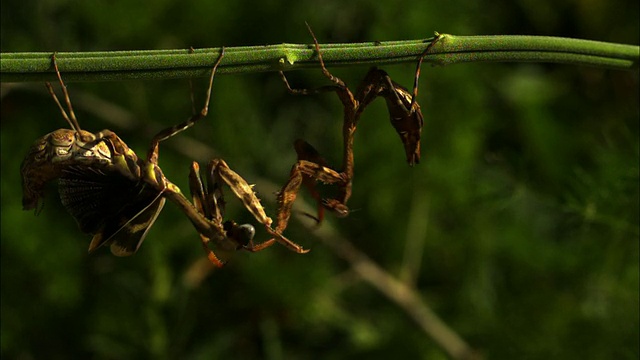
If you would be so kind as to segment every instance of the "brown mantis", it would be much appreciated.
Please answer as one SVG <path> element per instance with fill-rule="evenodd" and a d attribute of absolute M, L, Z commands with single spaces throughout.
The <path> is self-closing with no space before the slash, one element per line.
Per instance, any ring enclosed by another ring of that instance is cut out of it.
<path fill-rule="evenodd" d="M 375 67 L 369 70 L 355 94 L 351 92 L 344 82 L 326 69 L 317 39 L 308 24 L 306 25 L 314 41 L 315 47 L 322 72 L 333 84 L 313 89 L 292 89 L 282 71 L 280 75 L 290 93 L 298 95 L 315 94 L 323 92 L 335 92 L 342 103 L 344 109 L 343 130 L 343 158 L 341 171 L 337 171 L 327 166 L 326 162 L 312 145 L 298 138 L 294 144 L 298 159 L 291 170 L 289 179 L 278 194 L 278 202 L 279 206 L 276 231 L 281 232 L 286 229 L 291 213 L 291 209 L 301 185 L 304 184 L 318 204 L 318 215 L 316 219 L 320 224 L 324 216 L 324 209 L 328 209 L 341 217 L 349 215 L 349 209 L 346 204 L 351 195 L 354 172 L 354 161 L 353 148 L 355 132 L 362 112 L 377 96 L 382 96 L 386 101 L 391 123 L 399 135 L 404 147 L 408 163 L 412 166 L 420 161 L 420 140 L 423 123 L 423 116 L 417 102 L 418 82 L 421 64 L 424 57 L 441 37 L 438 33 L 421 55 L 416 69 L 414 85 L 412 93 L 390 79 L 387 73 Z M 335 198 L 321 198 L 316 186 L 317 181 L 339 187 Z"/>
<path fill-rule="evenodd" d="M 179 206 L 191 221 L 200 235 L 203 247 L 210 261 L 217 266 L 224 265 L 209 247 L 210 242 L 225 251 L 243 249 L 254 252 L 262 250 L 277 241 L 296 252 L 303 253 L 307 251 L 271 228 L 272 220 L 267 215 L 251 186 L 221 159 L 212 159 L 207 169 L 207 188 L 203 186 L 197 162 L 192 164 L 190 174 L 190 188 L 194 204 L 185 198 L 180 189 L 166 178 L 158 165 L 159 143 L 192 126 L 207 115 L 215 73 L 224 55 L 224 47 L 211 72 L 205 104 L 202 110 L 178 125 L 162 130 L 153 138 L 145 160 L 141 159 L 112 131 L 106 130 L 93 134 L 81 129 L 75 116 L 68 92 L 60 74 L 54 53 L 52 62 L 63 92 L 68 114 L 56 96 L 50 83 L 45 84 L 71 129 L 60 129 L 46 135 L 36 141 L 30 149 L 21 166 L 23 185 L 23 209 L 42 209 L 37 205 L 43 196 L 45 184 L 58 178 L 59 191 L 63 205 L 77 221 L 82 231 L 93 235 L 89 249 L 90 253 L 104 244 L 110 244 L 112 253 L 121 257 L 135 254 L 161 210 L 167 198 Z M 222 184 L 228 185 L 250 213 L 261 223 L 273 238 L 262 243 L 253 244 L 255 230 L 251 224 L 239 225 L 232 221 L 223 221 L 224 204 Z"/>
<path fill-rule="evenodd" d="M 420 138 L 423 125 L 423 115 L 416 101 L 421 63 L 424 57 L 439 39 L 439 35 L 429 44 L 419 59 L 412 93 L 390 79 L 387 73 L 375 67 L 370 69 L 354 95 L 341 79 L 334 76 L 326 69 L 317 39 L 309 27 L 323 74 L 334 84 L 312 90 L 291 88 L 284 74 L 279 73 L 291 94 L 312 94 L 329 91 L 337 94 L 344 107 L 343 134 L 343 165 L 340 171 L 330 168 L 315 148 L 301 139 L 294 144 L 298 159 L 277 198 L 279 207 L 276 228 L 271 227 L 273 221 L 266 214 L 252 186 L 220 159 L 211 160 L 207 166 L 205 187 L 201 178 L 199 166 L 195 161 L 190 168 L 189 183 L 193 203 L 186 199 L 178 187 L 167 179 L 158 165 L 159 143 L 192 126 L 207 115 L 215 73 L 224 55 L 224 47 L 212 69 L 204 107 L 182 123 L 163 130 L 153 137 L 145 159 L 141 159 L 112 131 L 106 130 L 93 134 L 81 129 L 73 111 L 70 99 L 53 54 L 52 62 L 63 93 L 68 113 L 55 94 L 50 83 L 45 84 L 63 116 L 72 128 L 57 130 L 37 140 L 30 149 L 22 164 L 23 192 L 23 208 L 40 210 L 45 184 L 57 178 L 62 203 L 76 220 L 82 231 L 94 235 L 89 248 L 90 252 L 105 244 L 110 244 L 112 253 L 119 256 L 128 256 L 136 252 L 168 199 L 179 206 L 200 234 L 202 244 L 212 264 L 222 266 L 222 262 L 208 246 L 212 243 L 219 249 L 226 251 L 242 249 L 254 252 L 262 250 L 277 242 L 298 253 L 309 251 L 281 235 L 287 226 L 293 204 L 303 183 L 318 203 L 318 224 L 323 220 L 325 208 L 341 216 L 347 216 L 350 211 L 346 204 L 351 195 L 354 170 L 353 146 L 355 133 L 361 114 L 368 105 L 380 95 L 386 100 L 391 122 L 403 143 L 408 163 L 412 165 L 420 161 Z M 239 225 L 232 221 L 224 221 L 224 207 L 223 184 L 227 185 L 244 206 L 273 238 L 254 245 L 255 228 L 249 224 Z M 338 187 L 338 195 L 332 198 L 322 198 L 316 187 L 318 181 Z"/>

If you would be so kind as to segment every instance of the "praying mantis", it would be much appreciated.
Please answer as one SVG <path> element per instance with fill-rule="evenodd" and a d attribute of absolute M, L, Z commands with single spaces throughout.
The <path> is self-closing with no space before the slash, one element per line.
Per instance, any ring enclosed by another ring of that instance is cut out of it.
<path fill-rule="evenodd" d="M 420 107 L 416 100 L 421 66 L 424 57 L 441 38 L 441 35 L 437 34 L 420 56 L 416 70 L 413 91 L 409 91 L 392 80 L 386 72 L 376 67 L 370 68 L 354 95 L 341 79 L 330 73 L 325 66 L 318 41 L 310 26 L 306 25 L 313 39 L 322 72 L 333 84 L 314 89 L 293 89 L 282 71 L 280 75 L 289 93 L 296 95 L 307 95 L 333 91 L 342 103 L 344 111 L 342 132 L 343 140 L 343 153 L 342 168 L 338 170 L 332 169 L 312 145 L 301 139 L 295 141 L 294 146 L 298 159 L 291 169 L 289 178 L 278 194 L 279 211 L 278 209 L 276 232 L 281 232 L 285 230 L 290 219 L 292 206 L 303 183 L 317 203 L 317 222 L 320 223 L 324 217 L 324 209 L 328 210 L 340 217 L 347 217 L 350 211 L 346 204 L 352 193 L 354 170 L 354 137 L 360 117 L 367 106 L 378 97 L 384 97 L 392 125 L 402 141 L 408 164 L 412 166 L 420 162 L 420 139 L 424 121 Z M 338 186 L 338 196 L 331 198 L 321 198 L 316 186 L 317 182 Z"/>
<path fill-rule="evenodd" d="M 166 198 L 176 204 L 188 217 L 200 235 L 203 248 L 212 264 L 219 267 L 224 264 L 209 247 L 210 242 L 224 250 L 235 250 L 242 249 L 253 252 L 261 251 L 277 241 L 296 253 L 304 253 L 308 251 L 271 228 L 272 220 L 266 214 L 253 188 L 221 159 L 212 159 L 207 166 L 206 188 L 201 178 L 198 163 L 192 163 L 189 178 L 193 204 L 184 196 L 179 188 L 165 177 L 158 163 L 159 143 L 192 126 L 198 121 L 207 116 L 215 72 L 224 55 L 224 47 L 211 72 L 205 104 L 201 111 L 194 114 L 184 122 L 161 131 L 153 137 L 146 158 L 141 159 L 112 131 L 106 130 L 93 134 L 81 129 L 74 113 L 70 98 L 57 65 L 55 53 L 52 57 L 52 62 L 64 95 L 68 113 L 58 99 L 50 83 L 45 84 L 70 128 L 57 130 L 38 139 L 30 148 L 21 166 L 23 193 L 23 208 L 41 210 L 39 204 L 44 194 L 44 185 L 57 178 L 62 204 L 77 221 L 82 231 L 93 235 L 89 248 L 89 253 L 108 243 L 112 253 L 118 256 L 129 256 L 137 251 L 164 205 Z M 235 196 L 239 198 L 245 207 L 273 238 L 266 242 L 254 244 L 255 228 L 249 224 L 239 225 L 230 220 L 224 221 L 224 202 L 222 184 L 229 186 Z"/>
<path fill-rule="evenodd" d="M 45 184 L 57 180 L 62 204 L 78 223 L 81 231 L 92 235 L 89 252 L 109 244 L 112 253 L 118 256 L 128 256 L 136 253 L 168 199 L 179 207 L 191 222 L 199 234 L 202 246 L 210 262 L 219 268 L 224 265 L 209 245 L 223 251 L 245 250 L 256 253 L 278 242 L 296 253 L 305 253 L 309 251 L 282 235 L 289 222 L 292 206 L 303 183 L 317 202 L 317 223 L 323 221 L 325 208 L 343 218 L 350 213 L 347 202 L 351 196 L 354 176 L 354 135 L 360 118 L 365 108 L 379 96 L 385 99 L 391 123 L 403 144 L 407 162 L 412 166 L 420 161 L 420 140 L 424 119 L 416 99 L 422 60 L 441 37 L 436 36 L 419 58 L 412 92 L 393 81 L 385 71 L 373 66 L 369 71 L 354 94 L 344 82 L 330 73 L 325 66 L 317 39 L 308 24 L 322 72 L 333 83 L 314 90 L 292 88 L 283 72 L 279 74 L 290 94 L 301 95 L 335 92 L 344 107 L 342 134 L 343 140 L 343 154 L 342 169 L 332 169 L 312 145 L 301 139 L 295 141 L 294 146 L 298 159 L 291 169 L 289 178 L 277 195 L 278 210 L 275 228 L 251 185 L 221 159 L 213 159 L 208 163 L 203 182 L 199 164 L 193 161 L 190 168 L 189 183 L 192 202 L 185 197 L 177 186 L 165 177 L 158 163 L 160 143 L 191 127 L 207 115 L 215 74 L 224 56 L 223 47 L 211 71 L 204 107 L 185 121 L 161 131 L 154 136 L 145 157 L 140 159 L 114 131 L 107 130 L 91 133 L 81 129 L 72 107 L 71 101 L 57 64 L 56 55 L 52 55 L 52 64 L 64 96 L 65 108 L 57 97 L 51 84 L 45 83 L 49 92 L 70 128 L 56 130 L 38 139 L 30 148 L 21 166 L 24 210 L 41 211 Z M 244 206 L 273 238 L 254 244 L 255 228 L 250 224 L 240 224 L 224 219 L 224 185 L 228 186 Z M 331 198 L 322 198 L 317 188 L 317 182 L 337 186 L 338 194 Z"/>

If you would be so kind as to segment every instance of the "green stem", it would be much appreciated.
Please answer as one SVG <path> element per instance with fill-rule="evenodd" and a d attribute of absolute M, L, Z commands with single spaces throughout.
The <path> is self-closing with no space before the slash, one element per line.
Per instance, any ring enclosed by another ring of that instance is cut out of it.
<path fill-rule="evenodd" d="M 461 36 L 445 35 L 425 58 L 426 62 L 442 65 L 447 65 L 468 62 L 544 62 L 591 66 L 623 70 L 637 70 L 640 58 L 640 47 L 636 46 L 566 38 L 534 36 Z M 193 54 L 188 49 L 172 50 L 88 52 L 57 53 L 58 64 L 67 81 L 85 81 L 205 77 L 218 56 L 220 48 L 197 49 Z M 317 57 L 311 45 L 280 44 L 276 45 L 225 48 L 226 54 L 219 68 L 218 73 L 243 73 L 317 68 Z M 327 66 L 347 66 L 367 64 L 384 64 L 414 62 L 432 39 L 419 40 L 321 45 L 324 60 Z M 50 60 L 51 53 L 0 53 L 0 82 L 42 81 L 55 79 Z"/>

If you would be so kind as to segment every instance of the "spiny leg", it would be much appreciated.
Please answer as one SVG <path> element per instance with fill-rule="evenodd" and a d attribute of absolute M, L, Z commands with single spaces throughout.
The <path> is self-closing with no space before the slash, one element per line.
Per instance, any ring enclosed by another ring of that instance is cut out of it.
<path fill-rule="evenodd" d="M 424 57 L 428 54 L 431 49 L 437 42 L 443 38 L 443 35 L 436 32 L 435 37 L 423 52 L 420 57 L 416 69 L 412 97 L 411 104 L 409 110 L 414 113 L 414 105 L 415 105 L 418 92 L 418 85 L 420 74 L 421 67 Z"/>
<path fill-rule="evenodd" d="M 192 165 L 190 173 L 190 187 L 196 209 L 213 223 L 213 234 L 207 234 L 200 233 L 202 245 L 209 259 L 215 266 L 220 267 L 224 264 L 209 247 L 212 235 L 217 239 L 216 244 L 222 250 L 227 252 L 249 247 L 255 235 L 255 228 L 249 224 L 245 224 L 239 225 L 232 221 L 227 221 L 223 223 L 223 216 L 225 203 L 221 186 L 217 180 L 218 176 L 216 172 L 216 162 L 210 162 L 207 171 L 207 187 L 205 188 L 200 177 L 199 165 L 195 162 Z"/>
<path fill-rule="evenodd" d="M 337 85 L 342 88 L 346 88 L 346 84 L 340 79 L 331 74 L 326 68 L 323 60 L 318 41 L 309 24 L 306 21 L 305 24 L 313 39 L 315 47 L 321 67 L 323 73 L 326 77 Z"/>
<path fill-rule="evenodd" d="M 338 92 L 342 89 L 338 86 L 334 85 L 330 85 L 324 86 L 314 89 L 296 89 L 291 87 L 286 77 L 282 71 L 280 71 L 279 74 L 284 83 L 287 88 L 288 92 L 293 95 L 307 95 L 318 94 L 326 92 Z"/>
<path fill-rule="evenodd" d="M 226 236 L 229 232 L 225 224 L 222 224 L 222 219 L 218 211 L 216 211 L 216 195 L 209 191 L 209 187 L 205 188 L 200 177 L 200 172 L 199 165 L 193 161 L 189 176 L 189 186 L 193 200 L 193 204 L 188 201 L 181 192 L 180 189 L 165 178 L 166 188 L 164 191 L 164 195 L 178 205 L 185 213 L 189 218 L 199 233 L 202 247 L 211 263 L 218 268 L 224 266 L 224 263 L 213 251 L 208 245 L 213 242 L 221 251 L 229 252 L 237 250 L 243 242 L 238 239 L 244 238 L 252 238 L 251 233 L 255 231 L 251 225 L 244 225 L 236 226 L 240 229 L 234 233 L 233 236 Z M 240 231 L 245 231 L 241 236 L 237 235 Z"/>
<path fill-rule="evenodd" d="M 277 231 L 283 231 L 289 218 L 292 204 L 297 196 L 301 184 L 304 184 L 318 204 L 318 217 L 314 218 L 319 224 L 322 220 L 325 207 L 333 211 L 337 211 L 340 217 L 341 211 L 333 207 L 326 206 L 329 201 L 322 199 L 316 187 L 316 183 L 319 182 L 340 186 L 344 186 L 346 182 L 344 174 L 336 171 L 328 167 L 326 161 L 312 145 L 302 139 L 298 139 L 294 142 L 294 146 L 298 160 L 294 165 L 291 170 L 289 179 L 278 195 L 278 202 L 284 211 L 278 216 L 278 223 Z"/>
<path fill-rule="evenodd" d="M 201 238 L 201 242 L 203 249 L 207 255 L 208 260 L 216 267 L 220 268 L 224 266 L 225 263 L 219 259 L 215 253 L 209 248 L 208 244 L 211 240 L 209 238 L 201 234 L 199 234 L 200 238 Z"/>
<path fill-rule="evenodd" d="M 207 188 L 204 187 L 199 174 L 199 166 L 194 161 L 190 173 L 190 186 L 196 210 L 199 215 L 205 215 L 212 224 L 212 234 L 203 234 L 207 231 L 199 230 L 203 246 L 210 260 L 215 265 L 220 267 L 223 263 L 208 246 L 211 236 L 215 237 L 218 246 L 227 251 L 242 248 L 254 252 L 260 251 L 272 245 L 277 241 L 282 243 L 289 248 L 299 253 L 309 252 L 270 228 L 271 219 L 267 217 L 251 186 L 236 173 L 232 171 L 224 161 L 219 159 L 213 159 L 207 167 Z M 268 232 L 275 237 L 257 245 L 252 244 L 256 229 L 250 224 L 239 225 L 232 221 L 222 222 L 224 202 L 221 184 L 227 183 L 236 195 L 257 220 L 264 224 Z M 194 224 L 202 218 L 197 216 L 191 220 Z"/>
<path fill-rule="evenodd" d="M 357 123 L 359 103 L 343 81 L 329 72 L 325 65 L 317 38 L 307 23 L 306 25 L 314 41 L 314 44 L 323 74 L 336 85 L 324 86 L 313 90 L 305 89 L 292 89 L 282 71 L 280 75 L 290 94 L 301 95 L 315 94 L 332 91 L 336 93 L 343 104 L 344 110 L 343 135 L 343 162 L 342 171 L 339 176 L 341 181 L 336 183 L 341 187 L 338 199 L 330 199 L 319 201 L 317 223 L 323 219 L 323 209 L 326 208 L 336 212 L 340 216 L 346 216 L 349 211 L 345 204 L 351 195 L 351 180 L 353 176 L 354 159 L 353 154 L 353 141 Z M 295 172 L 296 164 L 292 170 L 289 181 L 283 188 L 279 196 L 278 229 L 284 229 L 290 216 L 291 206 L 296 197 L 300 186 L 293 186 L 297 182 Z M 314 172 L 313 174 L 303 176 L 300 180 L 311 192 L 313 197 L 318 200 L 319 196 L 312 181 L 321 181 Z M 298 160 L 302 160 L 299 149 L 295 148 L 299 156 Z M 315 163 L 315 158 L 304 159 Z M 324 163 L 317 166 L 323 167 Z"/>
<path fill-rule="evenodd" d="M 343 132 L 343 166 L 340 175 L 343 180 L 340 186 L 340 193 L 338 199 L 328 199 L 323 201 L 323 205 L 331 210 L 336 212 L 339 216 L 343 217 L 348 215 L 349 211 L 346 203 L 351 195 L 352 180 L 354 173 L 354 163 L 353 146 L 355 133 L 360 113 L 360 100 L 356 99 L 343 81 L 331 74 L 325 66 L 320 49 L 319 43 L 310 26 L 306 23 L 308 29 L 313 39 L 323 74 L 338 86 L 336 93 L 343 104 L 344 109 Z"/>
<path fill-rule="evenodd" d="M 195 114 L 185 121 L 179 124 L 160 131 L 152 140 L 151 145 L 147 154 L 147 163 L 157 165 L 159 148 L 159 143 L 194 125 L 199 120 L 207 116 L 208 112 L 208 108 L 211 96 L 214 76 L 216 71 L 224 56 L 225 49 L 222 47 L 220 54 L 211 72 L 209 80 L 209 86 L 207 90 L 205 103 L 204 106 L 200 112 Z"/>
<path fill-rule="evenodd" d="M 276 230 L 277 232 L 282 233 L 287 228 L 291 213 L 293 204 L 295 201 L 301 185 L 303 181 L 303 175 L 299 168 L 299 162 L 296 162 L 292 167 L 289 178 L 281 190 L 277 193 L 277 200 L 278 208 Z"/>
<path fill-rule="evenodd" d="M 264 225 L 266 229 L 274 238 L 255 245 L 252 242 L 244 248 L 253 252 L 262 250 L 272 245 L 275 241 L 279 242 L 291 250 L 300 253 L 305 253 L 309 251 L 283 236 L 281 233 L 271 228 L 272 219 L 267 216 L 256 194 L 253 190 L 253 186 L 248 184 L 242 177 L 229 168 L 224 160 L 218 159 L 214 159 L 209 163 L 210 173 L 210 181 L 217 183 L 225 183 L 229 186 L 236 197 L 241 200 L 246 209 L 253 215 L 255 219 Z"/>
<path fill-rule="evenodd" d="M 212 214 L 210 204 L 208 197 L 208 193 L 205 189 L 200 174 L 200 168 L 198 162 L 193 162 L 190 169 L 189 180 L 189 186 L 192 198 L 193 204 L 197 211 L 203 215 L 206 218 L 220 223 L 222 219 L 219 219 Z"/>
<path fill-rule="evenodd" d="M 297 154 L 298 160 L 304 160 L 312 162 L 325 167 L 327 166 L 327 162 L 311 144 L 301 139 L 297 139 L 294 143 L 294 148 Z M 318 225 L 323 221 L 324 215 L 324 207 L 322 198 L 316 186 L 316 178 L 307 175 L 302 176 L 302 182 L 309 191 L 311 195 L 316 202 L 317 206 L 317 216 L 305 213 L 303 214 L 315 219 Z"/>
<path fill-rule="evenodd" d="M 291 94 L 300 95 L 318 94 L 319 93 L 332 91 L 336 93 L 345 107 L 356 107 L 357 103 L 352 94 L 344 82 L 339 78 L 330 73 L 326 67 L 323 60 L 319 44 L 316 37 L 308 23 L 305 23 L 314 41 L 314 44 L 321 67 L 323 73 L 329 80 L 335 84 L 335 85 L 324 86 L 316 89 L 295 89 L 291 88 L 283 72 L 280 70 L 280 75 L 288 90 Z"/>
<path fill-rule="evenodd" d="M 307 160 L 298 160 L 292 167 L 288 181 L 279 192 L 277 198 L 278 208 L 276 232 L 281 233 L 286 229 L 290 218 L 293 204 L 295 201 L 301 185 L 305 182 L 305 178 L 307 178 L 322 182 L 326 184 L 336 185 L 344 188 L 346 180 L 343 174 L 329 168 Z M 341 201 L 334 199 L 325 199 L 320 203 L 324 207 L 335 212 L 342 217 L 348 215 L 348 209 Z"/>
<path fill-rule="evenodd" d="M 193 162 L 191 168 L 189 178 L 189 185 L 192 196 L 194 206 L 199 213 L 218 224 L 221 224 L 221 219 L 212 213 L 211 202 L 208 192 L 204 188 L 200 175 L 200 170 L 197 162 Z M 199 233 L 202 246 L 210 262 L 217 267 L 222 267 L 224 264 L 209 247 L 211 239 L 200 232 Z"/>

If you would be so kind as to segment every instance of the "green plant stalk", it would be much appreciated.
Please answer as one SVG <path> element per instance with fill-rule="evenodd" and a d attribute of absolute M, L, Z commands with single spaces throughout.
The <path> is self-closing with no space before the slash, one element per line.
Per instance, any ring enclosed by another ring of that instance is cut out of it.
<path fill-rule="evenodd" d="M 534 62 L 559 63 L 599 67 L 621 70 L 637 70 L 640 58 L 640 47 L 636 46 L 568 38 L 533 36 L 458 36 L 443 34 L 442 38 L 425 58 L 425 62 L 440 65 L 448 65 L 469 62 Z M 57 52 L 58 65 L 66 81 L 90 81 L 144 79 L 164 79 L 198 77 L 206 77 L 212 65 L 219 55 L 220 48 L 197 49 L 192 54 L 189 49 L 91 52 Z M 225 48 L 225 56 L 217 73 L 246 73 L 317 68 L 317 56 L 312 45 L 288 44 Z M 328 67 L 415 62 L 433 38 L 421 40 L 397 41 L 321 45 L 323 59 Z M 0 53 L 0 82 L 50 81 L 55 79 L 50 52 Z"/>

